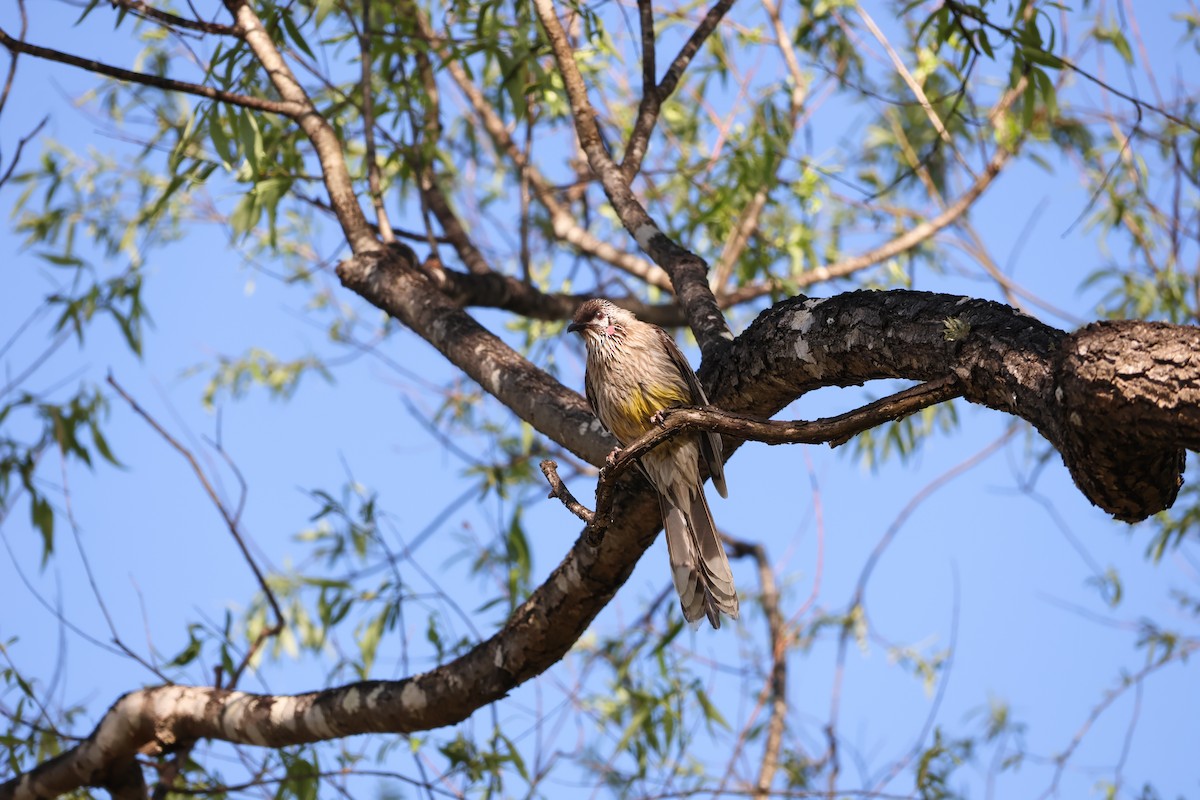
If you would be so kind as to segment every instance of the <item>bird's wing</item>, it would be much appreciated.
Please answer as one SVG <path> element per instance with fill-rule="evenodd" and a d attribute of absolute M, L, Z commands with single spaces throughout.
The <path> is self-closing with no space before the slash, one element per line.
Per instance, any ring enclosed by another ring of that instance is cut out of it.
<path fill-rule="evenodd" d="M 701 384 L 686 358 L 673 339 L 666 331 L 656 326 L 662 345 L 682 375 L 689 388 L 693 404 L 700 406 L 708 406 L 709 402 Z M 704 432 L 699 438 L 701 452 L 709 470 L 714 487 L 723 498 L 727 497 L 727 489 L 723 469 L 723 449 L 720 435 L 713 432 Z"/>
<path fill-rule="evenodd" d="M 591 370 L 585 370 L 584 384 L 585 388 L 585 397 L 594 415 L 599 419 L 599 409 L 593 385 L 593 378 Z"/>

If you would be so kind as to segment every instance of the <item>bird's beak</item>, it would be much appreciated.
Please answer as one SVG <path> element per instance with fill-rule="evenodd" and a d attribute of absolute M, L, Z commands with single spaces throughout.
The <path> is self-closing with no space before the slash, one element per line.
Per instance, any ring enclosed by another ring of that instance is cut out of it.
<path fill-rule="evenodd" d="M 580 323 L 572 322 L 567 328 L 567 332 L 581 332 L 587 327 L 587 323 Z"/>

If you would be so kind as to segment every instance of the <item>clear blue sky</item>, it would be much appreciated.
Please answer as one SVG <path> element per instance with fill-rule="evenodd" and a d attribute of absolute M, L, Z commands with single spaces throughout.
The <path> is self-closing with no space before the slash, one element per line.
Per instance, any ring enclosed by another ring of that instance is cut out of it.
<path fill-rule="evenodd" d="M 1195 621 L 1175 611 L 1169 589 L 1197 590 L 1197 552 L 1191 543 L 1154 566 L 1142 557 L 1150 534 L 1109 520 L 1077 493 L 1055 455 L 1040 473 L 1033 494 L 1017 491 L 1043 441 L 1022 431 L 983 463 L 932 494 L 907 517 L 873 575 L 867 597 L 874 640 L 847 658 L 841 724 L 848 745 L 876 770 L 910 749 L 930 715 L 953 732 L 992 698 L 1010 702 L 1015 716 L 1029 725 L 1027 748 L 1048 758 L 1066 748 L 1104 695 L 1146 664 L 1134 623 L 1143 616 L 1194 629 Z M 467 488 L 461 462 L 411 416 L 404 400 L 431 414 L 437 400 L 377 359 L 366 356 L 337 367 L 333 384 L 307 378 L 291 402 L 270 401 L 261 391 L 207 412 L 199 402 L 206 377 L 187 371 L 258 345 L 282 357 L 342 355 L 303 314 L 310 290 L 284 285 L 248 266 L 215 226 L 198 226 L 184 242 L 154 251 L 148 263 L 145 302 L 153 318 L 142 360 L 132 358 L 107 322 L 93 328 L 83 349 L 70 342 L 26 384 L 64 397 L 79 381 L 102 383 L 109 371 L 155 416 L 209 459 L 231 497 L 238 491 L 232 474 L 213 460 L 202 439 L 219 437 L 249 483 L 244 526 L 266 566 L 285 570 L 308 553 L 294 538 L 317 509 L 307 489 L 338 490 L 348 475 L 377 492 L 399 535 L 411 539 Z M 126 469 L 42 466 L 46 485 L 68 483 L 73 514 L 103 600 L 127 646 L 169 658 L 185 646 L 187 623 L 219 620 L 253 594 L 254 579 L 185 462 L 116 398 L 107 435 Z M 846 449 L 745 446 L 728 466 L 729 501 L 711 497 L 717 522 L 735 536 L 764 542 L 786 583 L 785 613 L 796 613 L 820 580 L 814 606 L 835 612 L 847 604 L 867 557 L 918 490 L 1000 437 L 1011 420 L 998 413 L 961 406 L 959 430 L 932 438 L 914 461 L 865 470 Z M 25 582 L 74 626 L 103 643 L 111 638 L 67 525 L 59 524 L 57 555 L 42 569 L 40 543 L 22 502 L 0 527 L 10 553 L 0 553 L 0 637 L 18 670 L 53 688 L 53 703 L 86 706 L 74 730 L 84 734 L 118 694 L 156 680 L 138 665 L 67 630 L 32 595 Z M 1195 664 L 1169 666 L 1149 679 L 1140 693 L 1124 692 L 1097 720 L 1062 776 L 1061 797 L 1087 797 L 1122 759 L 1127 796 L 1150 779 L 1167 796 L 1200 794 L 1195 755 L 1200 736 L 1200 697 Z M 1022 166 L 1005 175 L 972 216 L 1002 260 L 1037 203 L 1045 203 L 1012 273 L 1017 280 L 1082 318 L 1092 319 L 1097 297 L 1076 287 L 1103 257 L 1072 223 L 1088 203 L 1069 167 L 1056 176 Z M 16 139 L 47 113 L 52 115 L 44 134 L 76 150 L 131 152 L 86 108 L 72 102 L 94 82 L 90 75 L 25 58 L 0 136 L 7 159 Z M 510 508 L 491 497 L 451 514 L 418 553 L 424 568 L 445 576 L 470 612 L 491 589 L 460 577 L 462 536 L 490 540 L 506 522 Z M 8 225 L 1 232 L 0 342 L 63 277 L 25 250 Z M 30 39 L 126 65 L 132 60 L 127 28 L 112 34 L 104 7 L 83 27 L 71 28 L 72 8 L 33 8 Z M 816 752 L 834 678 L 834 647 L 825 640 L 791 657 L 792 722 Z M 536 500 L 526 512 L 536 580 L 553 568 L 579 531 L 575 520 L 555 503 Z M 595 624 L 603 631 L 636 618 L 666 584 L 665 551 L 658 544 Z M 943 696 L 928 694 L 917 677 L 890 663 L 885 641 L 930 653 L 956 644 Z M 455 372 L 418 338 L 403 331 L 383 344 L 382 353 L 428 381 L 446 382 Z M 320 687 L 324 665 L 284 658 L 243 688 L 291 693 Z M 742 685 L 714 667 L 703 673 L 726 718 L 736 727 L 752 705 Z M 688 634 L 686 644 L 718 664 L 734 663 L 739 625 Z M 1029 762 L 997 786 L 997 797 L 1028 797 L 1048 786 L 1054 763 Z M 1150 17 L 1140 20 L 1163 75 L 1196 63 Z M 857 390 L 825 390 L 800 402 L 780 416 L 807 417 L 846 409 L 865 396 Z M 20 371 L 48 340 L 45 317 L 3 359 L 6 376 Z M 1126 597 L 1110 610 L 1089 580 L 1109 566 L 1119 569 Z M 917 287 L 996 297 L 994 290 L 970 281 L 918 277 Z M 582 387 L 582 363 L 576 342 L 564 342 L 557 352 L 566 382 Z M 406 675 L 396 647 L 376 667 L 374 678 Z M 378 313 L 324 276 L 336 298 L 367 317 Z M 986 761 L 965 768 L 975 796 L 983 796 Z M 502 714 L 519 718 L 532 688 L 502 705 Z M 495 608 L 473 618 L 486 636 L 499 620 Z M 738 563 L 738 585 L 753 590 L 754 573 Z M 552 679 L 568 683 L 575 678 L 569 663 L 553 670 Z M 424 620 L 414 615 L 409 640 L 422 640 Z M 432 665 L 414 644 L 412 670 Z M 19 189 L 6 187 L 0 203 L 10 208 Z M 5 29 L 15 28 L 10 7 L 0 13 Z M 760 617 L 748 613 L 741 627 L 763 626 Z M 912 785 L 902 777 L 890 789 L 902 794 Z"/>

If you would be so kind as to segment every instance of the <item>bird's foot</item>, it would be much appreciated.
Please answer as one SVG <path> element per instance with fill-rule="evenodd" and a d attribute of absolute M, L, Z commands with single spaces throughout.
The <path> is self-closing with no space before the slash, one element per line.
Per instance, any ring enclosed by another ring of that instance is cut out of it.
<path fill-rule="evenodd" d="M 650 418 L 650 422 L 653 426 L 660 427 L 664 426 L 666 420 L 665 409 L 661 409 L 654 412 Z"/>
<path fill-rule="evenodd" d="M 606 455 L 605 463 L 607 467 L 611 468 L 615 466 L 618 457 L 621 452 L 621 448 L 615 448 Z"/>

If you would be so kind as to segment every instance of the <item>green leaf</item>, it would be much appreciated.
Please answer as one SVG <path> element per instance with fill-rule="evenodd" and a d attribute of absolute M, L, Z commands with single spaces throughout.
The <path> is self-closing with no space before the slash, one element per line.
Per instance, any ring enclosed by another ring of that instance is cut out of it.
<path fill-rule="evenodd" d="M 1035 46 L 1022 46 L 1020 52 L 1029 62 L 1056 69 L 1063 69 L 1064 63 L 1060 57 Z"/>
<path fill-rule="evenodd" d="M 31 516 L 34 527 L 38 529 L 43 539 L 43 549 L 42 566 L 44 567 L 54 547 L 54 513 L 49 502 L 39 494 L 31 497 Z"/>
<path fill-rule="evenodd" d="M 289 9 L 284 8 L 279 11 L 280 18 L 289 37 L 296 46 L 310 58 L 316 60 L 316 56 L 311 49 L 293 20 Z"/>
<path fill-rule="evenodd" d="M 189 640 L 187 644 L 166 666 L 171 667 L 179 667 L 184 666 L 193 661 L 200 654 L 203 644 L 201 640 L 197 638 L 195 634 L 197 630 L 202 630 L 201 626 L 194 624 L 188 626 Z"/>

